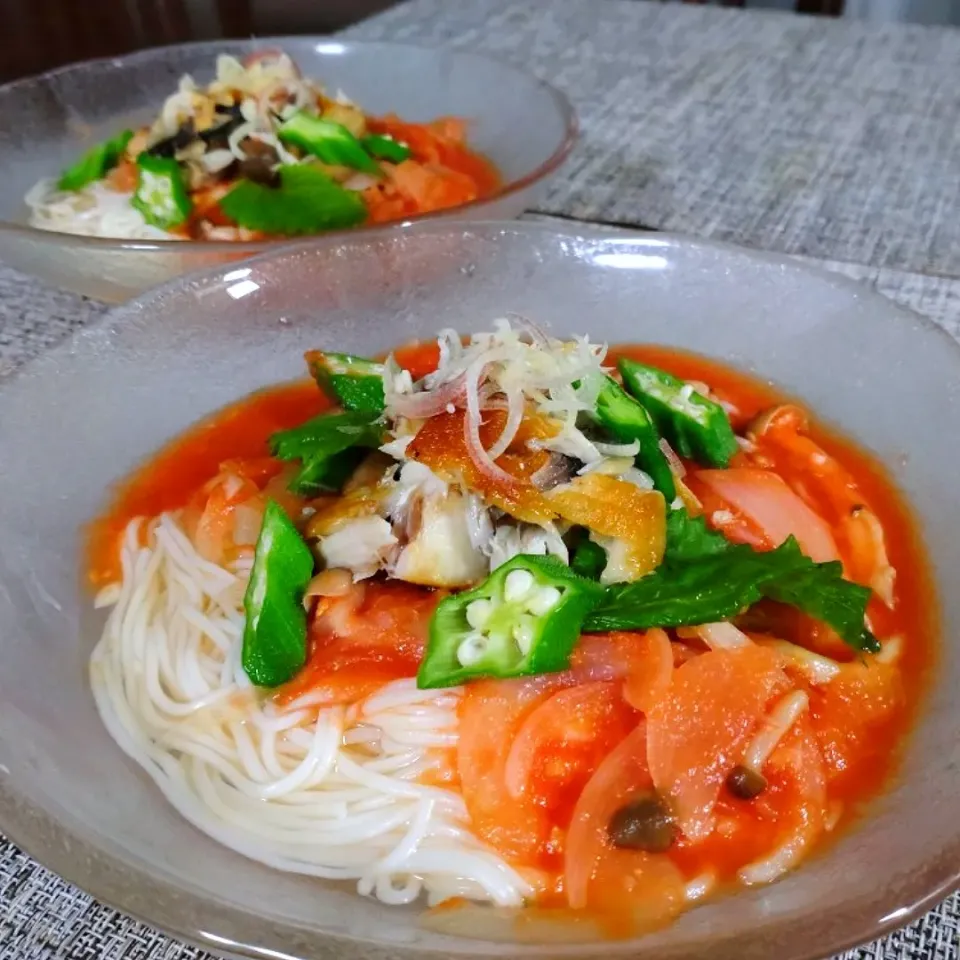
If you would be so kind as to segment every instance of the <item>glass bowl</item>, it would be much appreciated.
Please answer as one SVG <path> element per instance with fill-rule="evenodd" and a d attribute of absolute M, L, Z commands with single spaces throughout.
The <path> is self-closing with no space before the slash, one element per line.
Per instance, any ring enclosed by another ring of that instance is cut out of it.
<path fill-rule="evenodd" d="M 277 241 L 246 243 L 101 239 L 44 231 L 30 227 L 23 194 L 41 177 L 55 175 L 91 145 L 127 127 L 150 123 L 184 72 L 203 83 L 212 78 L 216 56 L 221 52 L 241 56 L 262 47 L 282 47 L 305 72 L 331 91 L 342 90 L 371 114 L 396 113 L 408 120 L 425 121 L 449 114 L 470 120 L 470 144 L 494 162 L 504 183 L 496 195 L 453 209 L 412 219 L 476 219 L 517 217 L 531 202 L 535 192 L 563 161 L 576 139 L 576 120 L 568 100 L 554 88 L 516 68 L 470 52 L 383 43 L 342 42 L 328 38 L 288 37 L 184 44 L 147 50 L 118 58 L 84 62 L 0 87 L 0 164 L 5 176 L 0 198 L 0 261 L 59 287 L 108 302 L 119 302 L 186 272 L 242 259 L 275 245 Z M 359 230 L 391 229 L 380 225 Z"/>
<path fill-rule="evenodd" d="M 689 240 L 583 231 L 562 232 L 533 223 L 427 224 L 276 249 L 261 258 L 177 280 L 116 309 L 0 386 L 0 637 L 0 830 L 47 866 L 106 902 L 214 952 L 249 958 L 384 960 L 559 957 L 652 960 L 796 960 L 827 955 L 905 923 L 957 886 L 960 875 L 960 655 L 960 594 L 953 581 L 960 562 L 955 479 L 960 470 L 960 348 L 941 330 L 857 285 L 781 258 Z M 386 907 L 346 887 L 273 871 L 217 845 L 176 814 L 146 775 L 121 752 L 101 724 L 88 687 L 85 664 L 103 623 L 80 586 L 81 528 L 102 507 L 110 485 L 187 425 L 258 387 L 302 375 L 302 352 L 309 347 L 370 354 L 448 326 L 487 330 L 493 318 L 516 310 L 565 334 L 589 332 L 594 340 L 656 342 L 698 350 L 769 378 L 881 457 L 912 504 L 934 568 L 945 640 L 897 780 L 850 831 L 780 882 L 707 902 L 662 932 L 628 943 L 523 945 L 466 940 L 425 931 L 412 908 Z"/>

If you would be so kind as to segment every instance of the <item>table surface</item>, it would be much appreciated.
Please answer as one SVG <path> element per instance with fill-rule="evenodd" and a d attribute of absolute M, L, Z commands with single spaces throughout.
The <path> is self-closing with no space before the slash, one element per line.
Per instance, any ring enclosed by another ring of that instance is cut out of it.
<path fill-rule="evenodd" d="M 560 86 L 573 101 L 581 120 L 582 139 L 532 215 L 595 221 L 703 236 L 794 255 L 872 285 L 892 300 L 929 316 L 960 340 L 960 95 L 955 67 L 960 63 L 960 30 L 887 26 L 637 0 L 413 0 L 347 31 L 348 36 L 478 48 L 519 64 Z M 118 914 L 52 875 L 0 837 L 0 960 L 205 960 L 209 956 Z M 49 289 L 0 265 L 0 377 L 102 315 L 105 306 Z M 844 960 L 956 960 L 960 955 L 960 896 L 954 895 L 921 921 L 867 947 L 844 954 Z"/>

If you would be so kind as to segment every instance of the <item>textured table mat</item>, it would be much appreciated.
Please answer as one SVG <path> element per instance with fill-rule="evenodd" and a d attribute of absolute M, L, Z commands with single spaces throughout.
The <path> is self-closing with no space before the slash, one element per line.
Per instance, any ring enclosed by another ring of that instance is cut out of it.
<path fill-rule="evenodd" d="M 211 960 L 205 952 L 181 944 L 102 905 L 38 865 L 18 849 L 0 838 L 0 960 Z M 0 265 L 0 377 L 104 314 L 105 306 L 50 290 Z M 927 315 L 960 340 L 960 279 L 939 278 L 898 270 L 802 258 L 872 286 L 897 303 Z M 842 955 L 845 960 L 956 960 L 960 955 L 960 895 L 954 895 L 918 922 L 868 946 Z"/>
<path fill-rule="evenodd" d="M 537 209 L 546 213 L 648 226 L 772 250 L 960 277 L 960 30 L 831 20 L 780 13 L 622 0 L 415 0 L 348 31 L 348 36 L 450 45 L 485 51 L 523 66 L 556 84 L 572 99 L 582 123 L 583 139 Z"/>

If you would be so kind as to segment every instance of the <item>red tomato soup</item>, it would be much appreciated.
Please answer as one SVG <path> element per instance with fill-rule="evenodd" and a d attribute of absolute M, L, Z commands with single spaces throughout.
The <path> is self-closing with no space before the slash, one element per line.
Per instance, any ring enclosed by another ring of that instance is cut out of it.
<path fill-rule="evenodd" d="M 707 470 L 685 460 L 681 496 L 688 509 L 734 542 L 773 550 L 790 531 L 814 559 L 841 563 L 847 578 L 874 588 L 867 621 L 883 647 L 880 655 L 859 655 L 816 620 L 767 598 L 736 621 L 748 644 L 718 649 L 694 629 L 622 631 L 584 635 L 567 670 L 538 676 L 467 683 L 460 698 L 458 738 L 423 780 L 462 794 L 472 831 L 526 878 L 545 917 L 590 916 L 611 936 L 628 936 L 666 922 L 705 891 L 747 879 L 767 880 L 796 865 L 783 851 L 798 847 L 803 857 L 824 848 L 893 778 L 936 656 L 937 618 L 930 573 L 909 510 L 876 459 L 816 422 L 814 414 L 768 385 L 712 360 L 657 346 L 622 346 L 610 352 L 661 368 L 706 390 L 727 409 L 736 432 L 745 438 L 727 470 Z M 209 485 L 228 461 L 254 495 L 279 493 L 286 466 L 271 458 L 267 438 L 322 412 L 328 405 L 311 382 L 262 390 L 190 429 L 120 484 L 89 532 L 89 581 L 98 588 L 119 579 L 118 537 L 132 518 L 186 507 L 206 517 Z M 373 577 L 354 593 L 321 595 L 310 615 L 310 652 L 304 671 L 273 695 L 280 706 L 321 691 L 328 703 L 352 705 L 393 679 L 415 677 L 424 649 L 430 616 L 447 591 Z M 410 447 L 431 468 L 470 477 L 459 412 L 434 416 Z M 527 480 L 540 465 L 509 449 L 496 461 L 523 490 L 484 488 L 490 501 L 537 516 L 545 498 Z M 396 358 L 418 378 L 436 367 L 437 347 L 431 344 L 399 349 Z M 362 508 L 345 496 L 310 501 L 313 517 Z M 759 734 L 793 711 L 795 718 L 764 754 Z M 636 507 L 620 500 L 594 511 L 600 521 Z M 760 750 L 758 777 L 740 761 Z M 395 121 L 382 129 L 410 139 L 411 130 Z M 495 438 L 503 422 L 494 416 L 483 426 Z M 785 641 L 811 657 L 785 655 Z M 452 898 L 440 913 L 462 908 L 464 901 Z M 458 151 L 449 161 L 464 166 L 471 157 Z M 657 805 L 668 792 L 672 806 L 658 812 Z"/>

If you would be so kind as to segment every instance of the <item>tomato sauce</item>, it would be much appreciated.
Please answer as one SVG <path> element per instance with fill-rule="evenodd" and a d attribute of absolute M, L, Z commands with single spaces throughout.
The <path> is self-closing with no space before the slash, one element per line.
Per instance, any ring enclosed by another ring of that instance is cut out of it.
<path fill-rule="evenodd" d="M 902 635 L 905 641 L 892 684 L 900 686 L 899 696 L 864 683 L 860 690 L 851 689 L 843 699 L 811 689 L 811 713 L 815 721 L 824 718 L 821 746 L 828 754 L 837 740 L 849 738 L 853 746 L 843 751 L 848 761 L 829 781 L 828 798 L 840 804 L 841 824 L 848 822 L 885 787 L 896 771 L 907 734 L 923 701 L 924 686 L 936 663 L 937 607 L 929 567 L 910 510 L 876 458 L 847 439 L 811 418 L 809 436 L 848 470 L 881 522 L 891 564 L 896 570 L 896 607 L 892 611 L 875 599 L 868 608 L 875 634 L 881 638 Z M 719 399 L 732 403 L 741 415 L 732 419 L 738 432 L 759 413 L 773 405 L 792 402 L 792 398 L 760 380 L 721 363 L 691 353 L 655 345 L 630 345 L 610 349 L 611 360 L 623 355 L 661 368 L 684 380 L 705 382 Z M 732 844 L 716 836 L 692 849 L 681 849 L 675 857 L 689 875 L 712 868 L 726 878 L 775 844 L 778 800 L 783 791 L 772 783 L 764 805 L 723 798 L 719 812 L 738 841 Z M 858 729 L 863 714 L 874 714 L 866 729 Z"/>
<path fill-rule="evenodd" d="M 98 588 L 117 580 L 120 572 L 119 539 L 128 523 L 136 517 L 149 517 L 185 506 L 195 492 L 218 473 L 220 464 L 229 459 L 263 458 L 269 455 L 268 439 L 274 432 L 295 426 L 327 409 L 329 404 L 312 381 L 305 380 L 259 391 L 200 422 L 173 440 L 116 486 L 111 493 L 107 510 L 90 525 L 87 534 L 87 570 L 91 586 Z"/>
<path fill-rule="evenodd" d="M 933 585 L 913 519 L 880 463 L 855 444 L 813 421 L 808 436 L 846 469 L 881 523 L 890 562 L 897 571 L 893 611 L 874 598 L 869 611 L 873 631 L 883 640 L 900 634 L 904 645 L 895 666 L 847 664 L 842 682 L 815 688 L 788 670 L 789 677 L 811 698 L 803 726 L 823 756 L 824 815 L 832 821 L 816 847 L 837 835 L 834 823 L 848 824 L 895 774 L 905 739 L 923 700 L 924 684 L 935 663 L 938 626 Z M 542 755 L 529 743 L 531 796 L 512 796 L 501 781 L 509 747 L 530 714 L 573 681 L 561 677 L 529 681 L 488 681 L 469 690 L 463 704 L 475 703 L 479 712 L 461 724 L 461 742 L 474 737 L 475 757 L 495 757 L 498 774 L 464 765 L 464 753 L 444 764 L 443 782 L 462 791 L 479 833 L 503 849 L 520 869 L 534 872 L 541 906 L 564 905 L 563 856 L 566 830 L 584 783 L 610 749 L 611 730 L 620 736 L 623 716 L 639 716 L 626 707 L 595 726 L 600 750 L 589 749 L 590 732 L 577 728 L 575 749 L 562 743 L 563 730 L 548 724 L 549 709 L 538 714 L 545 732 Z M 130 519 L 184 506 L 226 459 L 266 457 L 268 436 L 319 413 L 328 405 L 310 381 L 264 389 L 211 417 L 173 441 L 114 490 L 106 511 L 90 526 L 87 558 L 90 581 L 98 587 L 117 579 L 119 535 Z M 684 881 L 706 874 L 727 882 L 745 865 L 773 851 L 786 837 L 801 799 L 786 767 L 774 765 L 766 791 L 753 801 L 736 800 L 724 787 L 714 812 L 717 827 L 709 838 L 694 844 L 680 840 L 667 855 Z M 686 380 L 705 382 L 719 398 L 736 406 L 734 424 L 739 433 L 761 410 L 792 401 L 769 385 L 714 361 L 665 347 L 636 345 L 611 349 L 611 359 L 625 355 L 660 367 Z M 369 665 L 372 679 L 414 674 L 417 657 L 390 653 L 383 645 L 404 632 L 393 622 L 373 647 L 357 644 L 355 662 L 350 644 L 333 653 L 315 636 L 310 668 L 285 691 L 291 700 L 341 674 L 345 690 L 367 691 L 362 671 Z M 417 378 L 434 369 L 439 355 L 435 343 L 403 346 L 394 355 Z M 436 602 L 425 589 L 405 586 L 396 593 L 423 620 Z M 606 883 L 621 883 L 612 860 L 596 867 Z M 371 583 L 366 603 L 390 606 L 386 595 L 377 599 L 378 583 Z M 672 637 L 677 669 L 690 658 Z M 423 604 L 416 604 L 408 591 L 423 593 Z M 618 934 L 637 932 L 627 924 Z"/>

